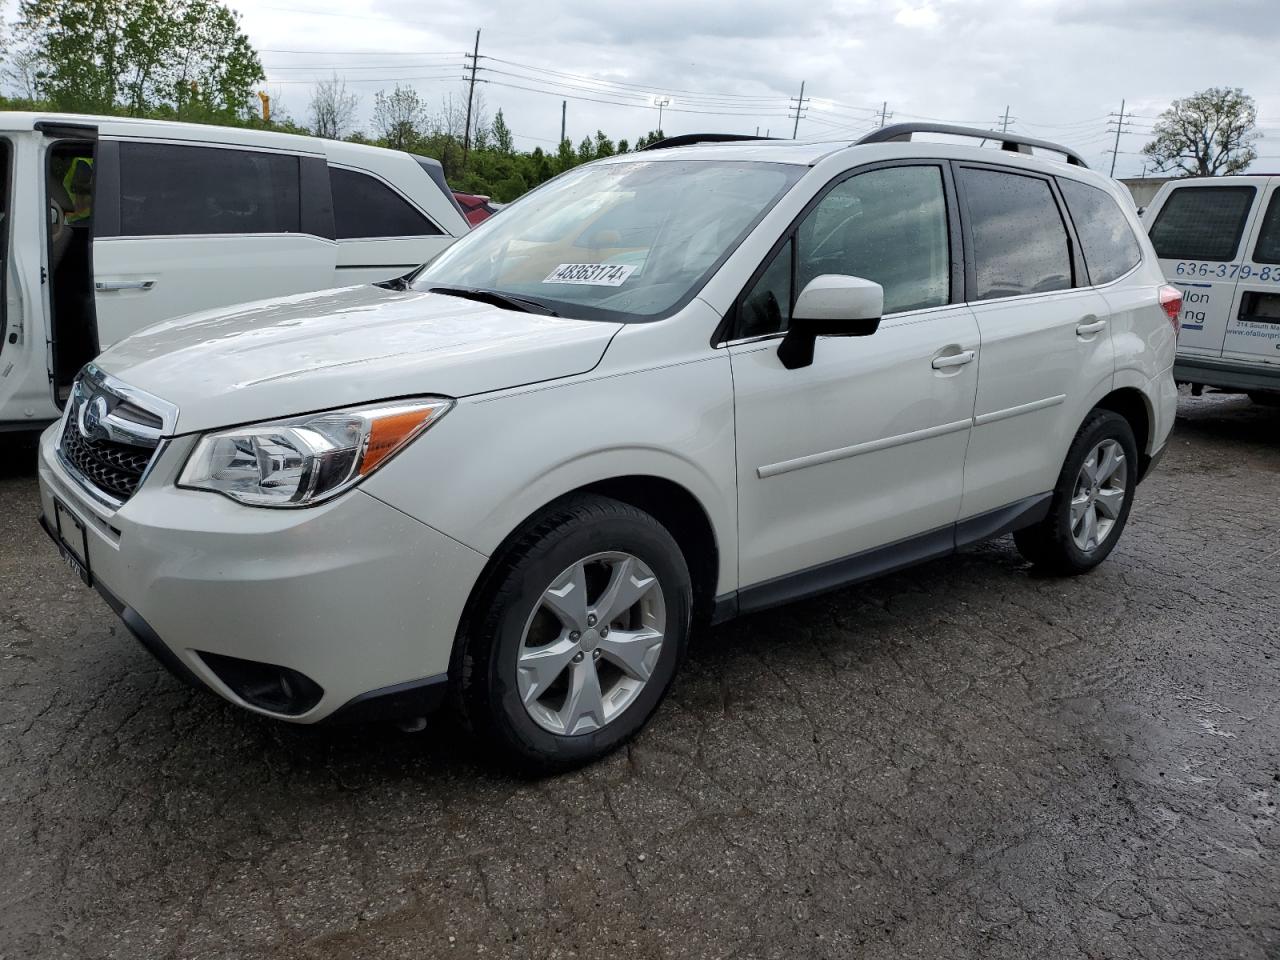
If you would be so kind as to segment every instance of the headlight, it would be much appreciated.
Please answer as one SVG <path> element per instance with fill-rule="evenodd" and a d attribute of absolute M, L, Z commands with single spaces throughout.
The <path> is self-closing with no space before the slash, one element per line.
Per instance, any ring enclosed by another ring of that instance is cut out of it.
<path fill-rule="evenodd" d="M 271 507 L 298 507 L 315 505 L 348 490 L 370 474 L 448 411 L 454 401 L 441 398 L 427 398 L 363 406 L 231 429 L 203 436 L 191 454 L 177 482 L 180 487 L 214 491 L 246 504 Z"/>

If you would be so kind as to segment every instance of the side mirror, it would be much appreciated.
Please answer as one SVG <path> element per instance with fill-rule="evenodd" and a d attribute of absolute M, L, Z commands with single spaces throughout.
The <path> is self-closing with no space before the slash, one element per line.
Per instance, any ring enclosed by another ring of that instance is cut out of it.
<path fill-rule="evenodd" d="M 880 284 L 859 277 L 825 273 L 812 279 L 801 292 L 794 306 L 788 330 L 778 349 L 779 359 L 787 369 L 794 369 L 812 364 L 815 343 L 817 336 L 869 336 L 877 331 L 883 312 L 883 289 Z"/>

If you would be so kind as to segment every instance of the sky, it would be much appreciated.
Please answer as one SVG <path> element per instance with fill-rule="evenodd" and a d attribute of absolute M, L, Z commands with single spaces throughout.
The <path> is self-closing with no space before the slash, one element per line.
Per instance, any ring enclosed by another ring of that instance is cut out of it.
<path fill-rule="evenodd" d="M 556 148 L 563 100 L 567 101 L 567 135 L 575 143 L 601 129 L 612 138 L 634 139 L 658 126 L 657 99 L 669 100 L 661 120 L 666 134 L 717 131 L 791 136 L 794 99 L 806 93 L 798 134 L 803 139 L 852 139 L 881 122 L 932 119 L 990 128 L 1009 113 L 1009 129 L 1073 146 L 1096 168 L 1110 170 L 1116 117 L 1124 100 L 1127 121 L 1119 140 L 1115 175 L 1138 176 L 1144 167 L 1140 151 L 1157 116 L 1172 100 L 1208 86 L 1240 86 L 1257 99 L 1261 132 L 1256 169 L 1280 170 L 1280 71 L 1275 68 L 1280 26 L 1276 0 L 891 0 L 698 2 L 663 0 L 623 3 L 588 0 L 229 0 L 263 59 L 274 104 L 304 123 L 313 80 L 337 73 L 361 99 L 359 126 L 368 127 L 375 91 L 412 84 L 435 112 L 447 95 L 465 100 L 464 59 L 480 29 L 477 87 L 489 116 L 501 107 L 521 149 Z"/>

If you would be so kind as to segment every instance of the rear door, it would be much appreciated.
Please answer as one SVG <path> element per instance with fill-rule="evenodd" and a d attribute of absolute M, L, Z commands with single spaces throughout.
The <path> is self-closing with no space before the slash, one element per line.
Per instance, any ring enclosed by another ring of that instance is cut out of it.
<path fill-rule="evenodd" d="M 1243 257 L 1238 271 L 1235 293 L 1227 322 L 1223 348 L 1223 357 L 1259 361 L 1280 365 L 1280 178 L 1273 178 L 1263 187 L 1252 230 L 1247 234 Z"/>
<path fill-rule="evenodd" d="M 336 255 L 330 208 L 303 202 L 313 183 L 324 183 L 324 160 L 294 153 L 203 143 L 124 139 L 102 141 L 94 254 L 98 331 L 101 349 L 143 327 L 175 316 L 253 300 L 332 287 Z"/>
<path fill-rule="evenodd" d="M 388 180 L 371 171 L 331 163 L 329 168 L 337 243 L 337 274 L 335 283 L 341 285 L 377 282 L 401 276 L 432 258 L 452 242 L 453 238 L 422 209 Z M 427 174 L 415 172 L 425 180 Z"/>
<path fill-rule="evenodd" d="M 1241 260 L 1244 236 L 1252 230 L 1256 201 L 1267 179 L 1241 177 L 1224 184 L 1206 181 L 1174 186 L 1146 216 L 1149 234 L 1166 278 L 1184 293 L 1178 347 L 1180 355 L 1221 356 L 1240 272 L 1253 272 Z"/>
<path fill-rule="evenodd" d="M 1109 386 L 1115 370 L 1109 303 L 1089 285 L 1078 241 L 1051 176 L 983 164 L 956 164 L 966 242 L 966 294 L 979 326 L 981 343 L 973 432 L 965 459 L 962 519 L 1020 503 L 1052 491 L 1069 444 L 1087 412 L 1099 383 Z"/>

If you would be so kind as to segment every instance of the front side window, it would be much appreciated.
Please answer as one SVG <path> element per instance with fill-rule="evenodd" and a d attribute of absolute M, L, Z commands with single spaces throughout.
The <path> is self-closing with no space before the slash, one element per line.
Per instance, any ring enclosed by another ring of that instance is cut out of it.
<path fill-rule="evenodd" d="M 1069 289 L 1072 284 L 1071 255 L 1067 232 L 1049 183 L 1041 178 L 979 168 L 961 168 L 960 177 L 971 222 L 975 280 L 968 299 L 976 301 Z"/>
<path fill-rule="evenodd" d="M 337 239 L 354 239 L 431 236 L 442 234 L 441 230 L 405 199 L 384 183 L 370 175 L 331 166 L 330 171 L 336 234 Z"/>
<path fill-rule="evenodd" d="M 1114 198 L 1102 190 L 1084 183 L 1059 177 L 1059 185 L 1080 241 L 1091 284 L 1106 284 L 1125 274 L 1141 261 L 1141 249 L 1130 225 Z"/>
<path fill-rule="evenodd" d="M 1275 264 L 1280 262 L 1280 189 L 1273 193 L 1256 242 L 1253 258 L 1254 262 Z"/>
<path fill-rule="evenodd" d="M 530 301 L 559 314 L 584 319 L 642 321 L 667 315 L 690 300 L 751 229 L 808 168 L 799 165 L 717 160 L 655 160 L 638 158 L 578 168 L 533 191 L 452 245 L 417 276 L 413 288 L 463 287 Z"/>
<path fill-rule="evenodd" d="M 935 166 L 900 166 L 860 173 L 834 186 L 802 220 L 795 233 L 740 302 L 738 337 L 750 337 L 785 331 L 796 297 L 813 278 L 825 274 L 843 274 L 879 282 L 884 290 L 884 312 L 888 314 L 944 305 L 950 300 L 950 260 L 945 195 L 941 170 Z"/>
<path fill-rule="evenodd" d="M 1158 257 L 1162 259 L 1224 261 L 1234 259 L 1256 192 L 1253 186 L 1231 187 L 1185 187 L 1174 189 L 1167 198 L 1150 230 L 1150 236 Z"/>
<path fill-rule="evenodd" d="M 300 219 L 300 173 L 298 156 L 214 147 L 123 141 L 120 145 L 121 236 L 157 236 L 299 232 Z"/>

